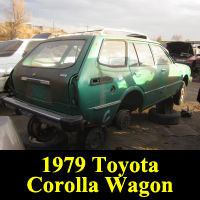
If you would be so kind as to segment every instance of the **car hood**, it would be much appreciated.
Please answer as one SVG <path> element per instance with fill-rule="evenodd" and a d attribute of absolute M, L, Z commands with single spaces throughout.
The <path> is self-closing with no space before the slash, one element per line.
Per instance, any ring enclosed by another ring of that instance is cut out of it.
<path fill-rule="evenodd" d="M 184 58 L 184 53 L 187 58 L 189 54 L 192 56 L 194 55 L 193 49 L 191 44 L 186 42 L 170 42 L 166 44 L 166 47 L 171 55 L 175 57 L 177 57 L 181 56 L 182 53 Z"/>
<path fill-rule="evenodd" d="M 184 74 L 188 74 L 186 75 L 191 76 L 191 69 L 188 65 L 179 63 L 176 63 L 177 67 L 179 68 L 183 75 Z"/>

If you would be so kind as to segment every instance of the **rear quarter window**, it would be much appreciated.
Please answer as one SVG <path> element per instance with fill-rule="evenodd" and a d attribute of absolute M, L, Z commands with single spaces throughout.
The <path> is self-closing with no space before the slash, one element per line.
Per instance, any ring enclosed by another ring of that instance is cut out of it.
<path fill-rule="evenodd" d="M 133 43 L 130 43 L 129 46 L 129 66 L 131 67 L 135 67 L 139 66 L 138 58 L 134 47 Z"/>

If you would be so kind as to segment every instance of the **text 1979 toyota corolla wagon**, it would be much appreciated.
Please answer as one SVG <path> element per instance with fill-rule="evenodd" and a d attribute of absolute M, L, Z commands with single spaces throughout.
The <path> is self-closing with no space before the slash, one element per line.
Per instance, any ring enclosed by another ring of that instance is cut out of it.
<path fill-rule="evenodd" d="M 172 97 L 175 104 L 180 104 L 183 100 L 185 88 L 187 86 L 190 79 L 191 72 L 188 66 L 181 64 L 175 64 L 169 55 L 166 49 L 158 43 L 149 40 L 132 37 L 105 35 L 95 35 L 78 35 L 51 39 L 43 42 L 25 57 L 14 69 L 10 77 L 10 82 L 13 92 L 13 96 L 4 98 L 5 103 L 21 110 L 22 112 L 33 116 L 29 122 L 28 128 L 29 134 L 35 137 L 39 140 L 44 140 L 50 136 L 50 132 L 42 130 L 50 126 L 58 126 L 66 131 L 78 129 L 87 131 L 82 131 L 83 141 L 92 148 L 94 146 L 102 143 L 103 139 L 101 127 L 110 123 L 115 120 L 117 126 L 121 129 L 125 128 L 129 125 L 130 117 L 130 111 L 138 109 L 141 111 L 167 99 Z"/>

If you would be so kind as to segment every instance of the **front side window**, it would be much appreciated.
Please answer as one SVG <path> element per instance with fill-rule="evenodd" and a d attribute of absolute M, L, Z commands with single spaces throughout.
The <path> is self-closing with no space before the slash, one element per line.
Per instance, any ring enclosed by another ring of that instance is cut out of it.
<path fill-rule="evenodd" d="M 64 41 L 54 41 L 42 43 L 38 46 L 28 55 L 23 62 L 23 65 L 27 66 L 36 67 L 63 67 L 64 64 L 66 66 L 64 67 L 69 67 L 73 65 L 76 61 L 84 45 L 85 41 L 83 40 L 66 40 Z"/>
<path fill-rule="evenodd" d="M 0 57 L 5 57 L 13 55 L 18 49 L 21 45 L 23 42 L 18 40 L 14 41 L 12 41 L 0 42 Z"/>
<path fill-rule="evenodd" d="M 151 47 L 155 61 L 156 64 L 159 65 L 167 65 L 171 64 L 171 62 L 167 55 L 166 54 L 160 46 L 156 45 L 151 45 Z"/>
<path fill-rule="evenodd" d="M 99 59 L 99 61 L 101 64 L 113 67 L 125 66 L 126 62 L 126 46 L 124 41 L 113 41 L 105 40 L 103 43 L 100 54 Z"/>
<path fill-rule="evenodd" d="M 143 66 L 150 66 L 154 65 L 154 61 L 152 55 L 149 45 L 144 43 L 135 43 L 135 46 L 139 60 L 140 65 Z"/>

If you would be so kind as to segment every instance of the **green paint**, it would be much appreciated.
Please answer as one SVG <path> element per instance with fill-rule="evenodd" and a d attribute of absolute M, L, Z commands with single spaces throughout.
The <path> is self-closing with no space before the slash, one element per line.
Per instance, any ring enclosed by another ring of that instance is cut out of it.
<path fill-rule="evenodd" d="M 113 119 L 123 99 L 132 92 L 136 91 L 142 95 L 143 99 L 142 110 L 155 104 L 162 100 L 174 95 L 180 87 L 183 79 L 186 76 L 190 77 L 191 73 L 190 68 L 185 65 L 172 63 L 168 65 L 136 66 L 129 66 L 129 55 L 126 55 L 126 65 L 122 67 L 111 67 L 103 65 L 98 62 L 98 57 L 103 40 L 122 40 L 126 42 L 127 53 L 130 45 L 135 42 L 160 45 L 156 42 L 129 37 L 111 36 L 104 36 L 85 36 L 86 43 L 75 65 L 69 68 L 55 69 L 39 69 L 42 70 L 55 70 L 51 75 L 47 73 L 37 77 L 43 79 L 51 81 L 52 85 L 48 86 L 40 85 L 32 83 L 32 95 L 28 97 L 25 97 L 25 88 L 24 83 L 20 80 L 21 76 L 28 76 L 36 69 L 23 67 L 21 62 L 17 65 L 13 73 L 13 80 L 17 96 L 20 99 L 37 105 L 47 109 L 72 115 L 81 114 L 86 121 L 98 123 L 107 123 Z M 105 83 L 103 84 L 91 85 L 90 81 L 94 78 L 108 77 L 112 78 L 112 82 Z M 60 77 L 59 74 L 67 74 L 67 77 Z M 165 68 L 165 72 L 161 71 Z"/>

